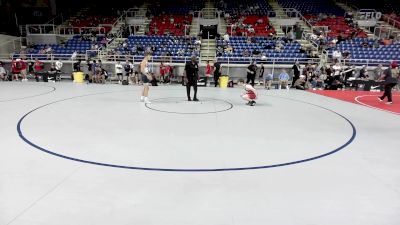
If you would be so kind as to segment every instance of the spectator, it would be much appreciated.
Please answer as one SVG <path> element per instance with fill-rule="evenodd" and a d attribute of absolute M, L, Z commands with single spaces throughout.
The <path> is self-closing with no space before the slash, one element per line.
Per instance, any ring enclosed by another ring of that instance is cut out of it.
<path fill-rule="evenodd" d="M 73 64 L 73 68 L 74 72 L 82 71 L 81 70 L 81 60 L 79 59 L 78 61 Z"/>
<path fill-rule="evenodd" d="M 26 78 L 26 65 L 24 61 L 18 58 L 18 59 L 12 61 L 12 72 L 14 76 L 14 78 L 17 82 L 19 79 L 19 75 L 21 74 L 23 78 L 22 77 L 22 81 L 27 81 Z"/>
<path fill-rule="evenodd" d="M 366 79 L 368 78 L 368 74 L 367 67 L 365 64 L 360 71 L 359 74 L 358 78 L 361 79 Z"/>
<path fill-rule="evenodd" d="M 57 73 L 61 73 L 61 71 L 63 64 L 61 60 L 59 58 L 55 63 L 55 68 L 57 72 Z"/>
<path fill-rule="evenodd" d="M 208 80 L 211 76 L 211 68 L 210 61 L 207 61 L 206 67 L 205 70 L 205 80 L 206 86 L 209 86 L 209 84 Z"/>
<path fill-rule="evenodd" d="M 76 60 L 76 59 L 78 52 L 76 51 L 75 50 L 71 56 L 71 59 L 72 61 Z"/>
<path fill-rule="evenodd" d="M 281 72 L 281 74 L 279 76 L 279 84 L 278 89 L 282 89 L 280 88 L 283 87 L 287 89 L 289 89 L 289 87 L 288 83 L 290 78 L 287 72 L 283 69 Z"/>
<path fill-rule="evenodd" d="M 264 87 L 268 90 L 272 89 L 271 88 L 273 78 L 273 74 L 268 74 L 264 76 Z"/>
<path fill-rule="evenodd" d="M 334 50 L 332 54 L 332 57 L 335 62 L 341 62 L 342 56 L 341 52 L 337 50 Z"/>
<path fill-rule="evenodd" d="M 281 52 L 284 46 L 281 41 L 277 41 L 275 48 L 276 53 L 277 52 Z"/>
<path fill-rule="evenodd" d="M 259 78 L 263 78 L 264 76 L 265 68 L 263 63 L 261 63 L 260 67 Z"/>
<path fill-rule="evenodd" d="M 164 78 L 165 74 L 165 67 L 163 63 L 161 61 L 160 65 L 159 70 L 160 68 L 159 72 L 160 76 L 160 82 L 161 80 L 164 84 L 165 82 L 165 76 Z"/>
<path fill-rule="evenodd" d="M 4 81 L 7 81 L 8 79 L 7 71 L 6 71 L 4 67 L 3 62 L 0 62 L 0 79 Z"/>
<path fill-rule="evenodd" d="M 306 89 L 306 85 L 305 76 L 303 75 L 301 75 L 296 81 L 294 84 L 294 88 L 301 90 L 305 90 Z"/>
<path fill-rule="evenodd" d="M 92 82 L 93 72 L 93 65 L 89 59 L 87 62 L 87 67 L 88 73 L 86 77 L 85 75 L 85 80 L 88 82 Z"/>
<path fill-rule="evenodd" d="M 320 73 L 321 70 L 316 70 L 319 71 L 313 74 L 315 75 L 311 77 L 311 82 L 310 82 L 312 86 L 313 90 L 316 90 L 317 88 L 321 90 L 322 90 L 324 83 L 323 79 L 321 78 L 322 76 Z"/>
<path fill-rule="evenodd" d="M 54 82 L 56 81 L 57 74 L 57 70 L 55 64 L 52 63 L 51 66 L 50 70 L 47 72 L 48 76 L 48 79 L 47 80 Z M 46 82 L 45 78 L 44 81 Z"/>
<path fill-rule="evenodd" d="M 250 54 L 248 49 L 244 49 L 243 52 L 243 57 L 249 57 L 250 55 Z"/>
<path fill-rule="evenodd" d="M 223 38 L 225 42 L 229 42 L 229 33 L 228 35 L 227 33 L 223 35 Z"/>
<path fill-rule="evenodd" d="M 35 79 L 38 83 L 39 81 L 39 74 L 44 68 L 44 63 L 40 61 L 37 59 L 36 58 L 34 65 L 35 75 Z"/>
<path fill-rule="evenodd" d="M 298 61 L 296 61 L 292 68 L 293 70 L 293 76 L 292 83 L 292 87 L 294 87 L 294 83 L 295 83 L 298 78 L 299 80 L 300 74 L 300 65 Z"/>
<path fill-rule="evenodd" d="M 379 64 L 374 70 L 374 76 L 373 80 L 380 78 L 382 76 L 383 72 L 382 64 Z"/>
<path fill-rule="evenodd" d="M 32 76 L 34 73 L 34 61 L 31 60 L 27 63 L 28 67 L 28 75 Z"/>
<path fill-rule="evenodd" d="M 177 55 L 180 56 L 184 56 L 185 54 L 184 50 L 181 48 L 177 51 Z"/>
<path fill-rule="evenodd" d="M 130 62 L 128 61 L 130 60 L 126 60 L 124 67 L 125 75 L 127 77 L 127 81 L 129 81 L 131 76 L 134 69 L 134 65 Z"/>
<path fill-rule="evenodd" d="M 118 80 L 118 84 L 122 84 L 123 76 L 124 67 L 123 66 L 121 63 L 121 62 L 118 61 L 115 65 L 115 72 L 117 76 Z"/>
<path fill-rule="evenodd" d="M 338 61 L 332 68 L 333 70 L 333 76 L 340 76 L 342 71 L 342 67 Z"/>

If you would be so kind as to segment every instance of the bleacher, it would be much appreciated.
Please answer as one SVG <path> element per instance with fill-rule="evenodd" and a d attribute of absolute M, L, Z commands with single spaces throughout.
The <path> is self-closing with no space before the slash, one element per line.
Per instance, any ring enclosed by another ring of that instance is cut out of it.
<path fill-rule="evenodd" d="M 184 0 L 176 0 L 172 3 L 167 1 L 161 1 L 151 5 L 149 7 L 150 12 L 155 16 L 162 15 L 188 15 L 193 14 L 193 12 L 202 10 L 204 7 L 204 1 L 200 0 L 196 1 Z"/>
<path fill-rule="evenodd" d="M 260 0 L 255 0 L 243 1 L 237 0 L 233 0 L 231 1 L 222 2 L 220 1 L 216 1 L 216 6 L 219 10 L 223 10 L 224 12 L 229 14 L 232 15 L 238 14 L 247 16 L 249 15 L 268 16 L 272 17 L 276 15 L 272 8 L 267 2 L 268 1 Z"/>
<path fill-rule="evenodd" d="M 307 54 L 300 51 L 301 45 L 297 42 L 287 43 L 283 43 L 283 47 L 281 52 L 277 52 L 274 47 L 270 48 L 265 46 L 275 46 L 277 41 L 275 40 L 268 39 L 264 37 L 254 37 L 256 41 L 255 43 L 247 43 L 247 37 L 231 37 L 228 43 L 234 50 L 232 54 L 228 53 L 225 53 L 217 59 L 221 62 L 229 62 L 242 64 L 243 63 L 249 63 L 249 58 L 254 58 L 261 59 L 261 55 L 264 54 L 269 62 L 273 58 L 280 58 L 275 61 L 278 63 L 293 63 L 297 58 L 300 61 L 308 58 Z M 260 52 L 259 56 L 247 57 L 243 57 L 243 52 L 246 48 L 250 53 L 256 50 Z M 222 46 L 225 44 L 223 40 L 217 40 L 217 46 Z"/>
<path fill-rule="evenodd" d="M 400 2 L 397 0 L 384 0 L 380 2 L 368 1 L 350 0 L 346 0 L 346 3 L 359 9 L 374 9 L 378 12 L 380 12 L 384 14 L 389 14 L 394 13 L 398 15 L 400 15 Z"/>
<path fill-rule="evenodd" d="M 227 33 L 232 36 L 240 36 L 244 33 L 246 33 L 248 37 L 249 36 L 267 36 L 275 33 L 275 29 L 271 26 L 271 28 L 267 30 L 266 27 L 269 23 L 269 18 L 266 16 L 258 16 L 253 15 L 249 16 L 245 16 L 245 18 L 242 24 L 251 25 L 253 29 L 254 28 L 255 33 L 251 33 L 245 28 L 241 28 L 237 27 L 233 30 L 232 31 L 230 26 L 227 27 Z M 235 24 L 240 20 L 236 17 L 237 18 L 228 18 L 227 20 L 228 24 Z M 256 22 L 260 19 L 263 21 L 260 23 Z"/>
<path fill-rule="evenodd" d="M 194 55 L 199 56 L 199 53 L 191 51 L 195 48 L 195 43 L 196 38 L 192 37 L 178 36 L 174 37 L 162 36 L 130 36 L 127 40 L 127 48 L 119 47 L 114 50 L 119 52 L 123 55 L 132 55 L 131 49 L 135 46 L 136 47 L 141 46 L 144 50 L 137 50 L 135 57 L 135 61 L 140 61 L 143 57 L 145 53 L 147 48 L 151 48 L 153 46 L 157 49 L 151 53 L 155 61 L 161 61 L 163 57 L 170 57 L 167 61 L 178 62 L 185 62 L 185 57 L 188 58 Z M 182 55 L 178 54 L 178 49 L 182 49 L 184 52 Z"/>
<path fill-rule="evenodd" d="M 294 8 L 299 11 L 304 15 L 317 15 L 321 13 L 342 16 L 345 14 L 345 11 L 341 8 L 336 5 L 333 0 L 304 0 L 300 1 L 288 0 L 278 0 L 278 3 L 284 8 Z"/>
<path fill-rule="evenodd" d="M 339 50 L 340 52 L 349 51 L 351 55 L 351 59 L 350 62 L 356 65 L 362 65 L 366 64 L 368 60 L 369 65 L 375 65 L 379 64 L 384 60 L 388 61 L 393 60 L 400 60 L 400 43 L 393 44 L 381 46 L 379 48 L 367 47 L 362 47 L 362 43 L 367 42 L 369 46 L 373 45 L 375 41 L 374 39 L 360 38 L 355 38 L 349 41 L 345 41 L 340 43 L 334 48 L 329 51 L 330 55 L 335 50 Z"/>
<path fill-rule="evenodd" d="M 79 29 L 76 28 L 87 27 L 102 27 L 105 29 L 100 29 L 98 30 L 102 33 L 107 33 L 111 30 L 111 26 L 117 19 L 116 17 L 112 16 L 83 16 L 85 17 L 78 18 L 72 21 L 71 20 L 70 26 L 75 27 L 74 29 L 74 33 L 79 33 Z"/>
<path fill-rule="evenodd" d="M 91 50 L 92 44 L 92 40 L 81 40 L 81 35 L 75 35 L 74 37 L 68 40 L 63 44 L 39 44 L 35 45 L 26 52 L 26 54 L 30 59 L 29 55 L 35 55 L 34 59 L 35 58 L 42 60 L 47 60 L 49 54 L 41 53 L 41 50 L 47 47 L 51 47 L 52 51 L 51 52 L 55 59 L 69 60 L 75 51 L 79 54 L 86 54 L 88 50 Z M 99 35 L 97 37 L 97 44 L 100 44 L 101 39 L 105 36 Z M 17 53 L 13 55 L 13 58 L 18 58 L 21 54 Z M 88 55 L 95 56 L 92 54 L 96 54 L 95 51 Z"/>
<path fill-rule="evenodd" d="M 148 35 L 166 35 L 181 36 L 185 35 L 185 25 L 190 25 L 192 21 L 192 15 L 162 15 L 158 16 L 154 16 L 150 24 L 149 29 Z M 171 23 L 171 19 L 173 19 L 173 23 Z"/>
<path fill-rule="evenodd" d="M 337 16 L 334 18 L 328 18 L 324 20 L 320 20 L 319 21 L 318 16 L 306 15 L 305 17 L 312 25 L 317 26 L 326 26 L 328 27 L 330 32 L 328 32 L 327 36 L 330 37 L 336 37 L 340 34 L 342 37 L 346 38 L 350 36 L 354 33 L 355 33 L 354 37 L 365 38 L 369 36 L 363 31 L 350 26 L 350 25 L 346 23 L 345 18 L 342 16 Z"/>

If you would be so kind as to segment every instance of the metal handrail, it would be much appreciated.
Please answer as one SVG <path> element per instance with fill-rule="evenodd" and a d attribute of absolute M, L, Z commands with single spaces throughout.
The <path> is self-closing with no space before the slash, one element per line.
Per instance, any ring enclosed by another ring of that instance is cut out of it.
<path fill-rule="evenodd" d="M 382 17 L 384 21 L 388 23 L 390 25 L 398 29 L 400 29 L 400 21 L 396 20 L 397 19 L 394 19 L 387 15 L 383 15 Z"/>
<path fill-rule="evenodd" d="M 77 34 L 82 34 L 82 30 L 85 29 L 97 29 L 98 34 L 106 34 L 104 26 L 90 27 L 80 27 L 62 26 L 58 26 L 56 30 L 56 34 L 63 35 L 70 34 L 70 32 L 68 31 L 72 30 L 72 34 L 75 34 L 75 32 L 73 31 L 78 30 L 79 32 Z M 65 32 L 62 32 L 63 31 Z"/>

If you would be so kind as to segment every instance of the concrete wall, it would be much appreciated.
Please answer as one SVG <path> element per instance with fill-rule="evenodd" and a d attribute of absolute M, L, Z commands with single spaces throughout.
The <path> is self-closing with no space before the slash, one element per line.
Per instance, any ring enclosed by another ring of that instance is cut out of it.
<path fill-rule="evenodd" d="M 27 39 L 28 43 L 41 44 L 57 44 L 57 35 L 53 34 L 29 34 L 27 37 Z"/>
<path fill-rule="evenodd" d="M 16 40 L 18 40 L 18 37 L 15 36 L 5 35 L 0 34 L 0 55 L 8 55 L 16 49 L 19 50 L 20 48 L 20 43 Z"/>

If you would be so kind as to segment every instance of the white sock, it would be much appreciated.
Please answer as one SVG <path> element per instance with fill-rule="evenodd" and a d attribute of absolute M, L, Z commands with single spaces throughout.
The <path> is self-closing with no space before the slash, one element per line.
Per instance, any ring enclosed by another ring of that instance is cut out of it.
<path fill-rule="evenodd" d="M 143 96 L 141 96 L 140 99 L 142 101 L 146 98 Z"/>

